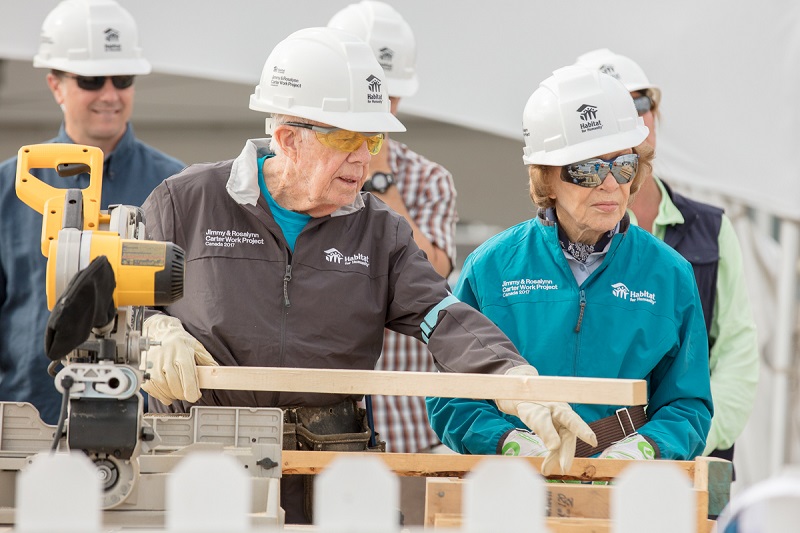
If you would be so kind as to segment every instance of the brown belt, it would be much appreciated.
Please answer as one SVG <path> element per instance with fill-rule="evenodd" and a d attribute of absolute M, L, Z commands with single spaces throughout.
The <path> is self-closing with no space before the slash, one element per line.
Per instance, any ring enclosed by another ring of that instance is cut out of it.
<path fill-rule="evenodd" d="M 597 437 L 598 445 L 593 447 L 579 439 L 577 443 L 575 457 L 589 457 L 604 450 L 612 444 L 634 433 L 647 422 L 647 417 L 643 406 L 634 406 L 634 407 L 618 409 L 615 414 L 595 421 L 589 424 Z"/>

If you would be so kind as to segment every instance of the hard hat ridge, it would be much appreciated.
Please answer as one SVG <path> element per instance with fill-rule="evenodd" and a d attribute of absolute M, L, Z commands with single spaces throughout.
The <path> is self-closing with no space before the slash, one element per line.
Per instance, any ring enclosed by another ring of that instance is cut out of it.
<path fill-rule="evenodd" d="M 661 92 L 659 87 L 650 82 L 643 69 L 634 61 L 626 56 L 612 52 L 607 48 L 601 48 L 586 53 L 578 57 L 576 65 L 596 69 L 613 77 L 623 83 L 629 92 L 648 90 L 656 102 L 660 102 Z"/>
<path fill-rule="evenodd" d="M 369 45 L 385 73 L 390 96 L 404 97 L 411 96 L 417 92 L 419 84 L 416 72 L 416 42 L 410 26 L 400 14 L 391 6 L 385 3 L 371 0 L 365 0 L 356 4 L 350 4 L 335 14 L 328 23 L 328 27 L 337 28 L 351 33 L 357 36 Z"/>
<path fill-rule="evenodd" d="M 554 71 L 552 76 L 543 81 L 527 102 L 523 113 L 524 163 L 557 166 L 561 166 L 589 158 L 634 147 L 644 141 L 649 131 L 637 113 L 628 91 L 621 83 L 610 76 L 585 67 L 570 66 Z"/>
<path fill-rule="evenodd" d="M 294 33 L 276 45 L 265 62 L 260 81 L 250 99 L 250 109 L 269 113 L 290 115 L 353 131 L 364 132 L 382 132 L 405 131 L 404 126 L 391 114 L 384 73 L 368 45 L 350 33 L 331 28 L 308 28 Z"/>
<path fill-rule="evenodd" d="M 138 33 L 136 23 L 128 11 L 112 0 L 64 0 L 49 13 L 42 24 L 39 49 L 32 64 L 37 68 L 47 68 L 87 76 L 141 75 L 150 73 L 151 67 L 148 61 L 142 57 L 141 49 L 138 45 Z"/>

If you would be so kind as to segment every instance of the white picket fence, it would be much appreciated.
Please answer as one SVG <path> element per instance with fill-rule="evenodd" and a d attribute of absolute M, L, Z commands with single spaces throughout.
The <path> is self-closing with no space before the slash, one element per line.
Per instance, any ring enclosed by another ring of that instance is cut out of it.
<path fill-rule="evenodd" d="M 253 527 L 248 517 L 251 485 L 249 476 L 235 459 L 221 454 L 196 452 L 183 459 L 167 479 L 166 506 L 166 527 L 160 531 L 172 533 L 248 533 L 283 530 L 275 527 Z M 109 529 L 102 526 L 101 487 L 95 466 L 82 454 L 41 454 L 18 477 L 16 525 L 14 531 L 28 533 L 98 533 Z M 375 533 L 422 532 L 422 528 L 402 528 L 398 524 L 399 481 L 380 459 L 368 457 L 348 457 L 344 454 L 317 476 L 315 488 L 315 531 L 322 533 Z M 509 531 L 546 532 L 546 492 L 543 478 L 526 462 L 491 457 L 484 460 L 468 475 L 464 493 L 462 528 L 447 530 L 474 533 Z M 611 513 L 614 533 L 689 533 L 696 532 L 696 502 L 688 476 L 674 465 L 655 461 L 631 466 L 616 478 Z"/>

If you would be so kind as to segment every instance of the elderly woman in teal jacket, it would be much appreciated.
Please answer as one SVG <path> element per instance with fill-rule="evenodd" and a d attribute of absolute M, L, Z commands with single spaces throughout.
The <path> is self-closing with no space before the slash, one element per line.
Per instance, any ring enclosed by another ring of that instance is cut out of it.
<path fill-rule="evenodd" d="M 672 249 L 631 223 L 626 211 L 644 177 L 651 171 L 652 150 L 643 142 L 649 133 L 623 84 L 608 75 L 581 67 L 565 67 L 543 82 L 528 101 L 523 116 L 525 147 L 524 161 L 529 167 L 531 197 L 540 210 L 535 218 L 512 227 L 484 243 L 466 259 L 454 295 L 485 314 L 504 331 L 527 360 L 543 375 L 638 379 L 648 380 L 647 407 L 578 404 L 571 406 L 591 426 L 598 438 L 597 447 L 578 441 L 575 455 L 636 459 L 692 459 L 703 451 L 713 411 L 710 390 L 707 339 L 701 305 L 690 264 Z M 427 405 L 432 427 L 447 446 L 461 453 L 542 456 L 547 454 L 543 441 L 517 418 L 501 412 L 493 402 L 464 399 L 428 398 Z"/>

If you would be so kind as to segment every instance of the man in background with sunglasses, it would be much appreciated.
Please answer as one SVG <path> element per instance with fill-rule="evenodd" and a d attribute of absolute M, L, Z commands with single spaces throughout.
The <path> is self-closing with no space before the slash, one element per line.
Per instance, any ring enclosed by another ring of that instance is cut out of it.
<path fill-rule="evenodd" d="M 184 167 L 181 162 L 150 147 L 136 139 L 129 121 L 133 108 L 135 75 L 149 74 L 151 66 L 141 55 L 135 22 L 129 13 L 111 0 L 67 0 L 55 6 L 43 23 L 38 54 L 34 57 L 34 67 L 51 69 L 46 79 L 56 102 L 62 107 L 64 120 L 58 135 L 48 142 L 81 144 L 99 147 L 104 154 L 102 210 L 110 204 L 140 205 L 157 184 Z M 17 157 L 0 163 L 0 333 L 0 401 L 22 401 L 32 403 L 38 410 L 43 421 L 52 424 L 57 422 L 61 399 L 48 372 L 43 340 L 48 315 L 45 293 L 46 259 L 40 251 L 42 217 L 16 197 L 15 186 Z M 61 177 L 49 169 L 36 169 L 31 172 L 48 185 L 59 188 L 85 188 L 89 182 L 89 174 Z M 20 139 L 20 144 L 31 144 L 33 140 Z"/>
<path fill-rule="evenodd" d="M 380 152 L 385 133 L 406 130 L 390 110 L 384 73 L 368 45 L 352 34 L 332 28 L 313 28 L 297 31 L 276 45 L 263 67 L 260 82 L 250 100 L 250 108 L 267 113 L 268 139 L 250 139 L 235 160 L 194 165 L 158 186 L 144 204 L 149 238 L 174 242 L 186 251 L 185 297 L 145 321 L 145 334 L 161 343 L 147 351 L 148 380 L 142 385 L 158 410 L 185 412 L 194 404 L 283 408 L 296 437 L 284 439 L 284 448 L 327 449 L 323 439 L 309 436 L 318 429 L 296 430 L 309 413 L 325 420 L 326 435 L 337 434 L 356 451 L 370 446 L 363 415 L 355 407 L 360 395 L 214 390 L 199 390 L 196 365 L 251 366 L 374 370 L 383 345 L 384 327 L 425 341 L 440 370 L 479 373 L 502 373 L 524 366 L 529 373 L 535 373 L 497 327 L 476 310 L 456 299 L 415 242 L 409 222 L 370 193 L 361 192 L 372 156 Z M 506 411 L 520 414 L 546 437 L 551 462 L 569 468 L 575 435 L 593 442 L 593 433 L 565 403 L 508 401 Z M 281 478 L 281 496 L 287 523 L 309 522 L 311 485 L 297 475 Z"/>
<path fill-rule="evenodd" d="M 757 334 L 745 283 L 741 250 L 732 223 L 720 208 L 692 200 L 673 191 L 665 182 L 654 175 L 648 175 L 631 207 L 632 221 L 673 247 L 692 263 L 701 299 L 709 341 L 711 382 L 715 411 L 704 454 L 733 461 L 734 442 L 743 430 L 754 406 L 759 372 L 759 358 Z M 639 65 L 629 58 L 605 49 L 597 49 L 578 58 L 577 64 L 598 69 L 620 80 L 630 92 L 640 115 L 651 130 L 645 142 L 656 149 L 656 122 L 661 94 L 660 89 L 651 83 Z"/>
<path fill-rule="evenodd" d="M 453 294 L 482 311 L 505 332 L 527 360 L 544 375 L 608 378 L 644 379 L 648 380 L 648 406 L 572 405 L 597 435 L 597 444 L 579 442 L 574 449 L 578 456 L 642 460 L 661 458 L 687 461 L 702 453 L 713 410 L 709 383 L 707 342 L 700 301 L 690 265 L 685 259 L 642 229 L 631 225 L 627 209 L 649 171 L 654 151 L 644 142 L 649 132 L 623 84 L 594 69 L 572 66 L 557 70 L 530 96 L 523 113 L 524 162 L 528 165 L 531 198 L 539 209 L 536 217 L 494 236 L 467 257 Z M 502 413 L 503 403 L 469 399 L 429 398 L 428 409 L 433 428 L 447 446 L 462 453 L 540 456 L 547 452 L 540 435 L 518 418 Z M 512 371 L 524 374 L 526 366 Z"/>

